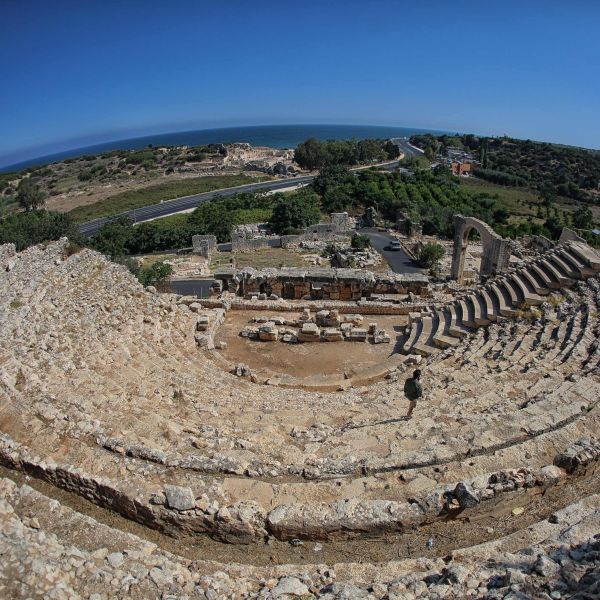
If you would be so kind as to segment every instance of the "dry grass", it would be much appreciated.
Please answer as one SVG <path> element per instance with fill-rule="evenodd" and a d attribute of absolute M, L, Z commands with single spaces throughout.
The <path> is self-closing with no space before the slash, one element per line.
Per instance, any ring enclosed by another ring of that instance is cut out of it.
<path fill-rule="evenodd" d="M 287 249 L 279 248 L 263 248 L 248 252 L 214 253 L 211 259 L 211 270 L 218 268 L 227 267 L 232 265 L 230 259 L 234 260 L 234 264 L 236 268 L 252 267 L 256 269 L 268 268 L 291 267 L 306 267 L 311 266 L 310 262 L 303 260 L 302 256 L 313 255 L 318 255 L 314 252 L 299 252 Z"/>

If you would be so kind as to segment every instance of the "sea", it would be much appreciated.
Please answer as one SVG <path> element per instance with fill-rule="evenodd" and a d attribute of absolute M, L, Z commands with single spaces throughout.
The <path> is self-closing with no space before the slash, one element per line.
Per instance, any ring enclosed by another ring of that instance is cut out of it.
<path fill-rule="evenodd" d="M 434 130 L 386 126 L 326 124 L 301 124 L 297 125 L 277 125 L 234 127 L 175 132 L 118 140 L 69 150 L 34 158 L 0 168 L 0 171 L 18 171 L 25 168 L 47 164 L 78 156 L 96 154 L 108 151 L 138 149 L 150 146 L 170 146 L 185 145 L 194 146 L 212 143 L 223 143 L 246 142 L 254 146 L 265 146 L 277 148 L 294 148 L 300 143 L 312 137 L 322 140 L 334 139 L 339 140 L 377 138 L 407 137 L 421 133 L 443 134 L 448 132 Z"/>

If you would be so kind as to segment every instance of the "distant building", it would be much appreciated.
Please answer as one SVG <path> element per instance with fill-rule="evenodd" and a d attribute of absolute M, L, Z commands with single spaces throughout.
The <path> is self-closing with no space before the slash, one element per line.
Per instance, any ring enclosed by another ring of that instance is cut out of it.
<path fill-rule="evenodd" d="M 466 162 L 452 161 L 450 164 L 450 168 L 453 174 L 457 176 L 468 176 L 472 174 L 472 165 L 470 162 Z"/>

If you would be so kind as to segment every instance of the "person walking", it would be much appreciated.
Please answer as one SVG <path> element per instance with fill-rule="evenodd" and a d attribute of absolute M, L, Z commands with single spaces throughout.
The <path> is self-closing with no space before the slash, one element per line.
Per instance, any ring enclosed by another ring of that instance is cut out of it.
<path fill-rule="evenodd" d="M 407 420 L 411 418 L 418 399 L 422 397 L 422 386 L 420 380 L 421 374 L 421 370 L 414 370 L 412 378 L 406 379 L 404 386 L 404 393 L 409 401 L 409 408 L 406 416 Z"/>

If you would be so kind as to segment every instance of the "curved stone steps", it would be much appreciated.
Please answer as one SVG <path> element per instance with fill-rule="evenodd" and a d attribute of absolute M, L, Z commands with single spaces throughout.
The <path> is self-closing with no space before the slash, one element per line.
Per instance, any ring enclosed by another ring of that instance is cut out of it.
<path fill-rule="evenodd" d="M 543 269 L 541 267 L 537 262 L 531 262 L 528 266 L 529 271 L 535 274 L 539 280 L 539 281 L 543 282 L 544 287 L 550 290 L 558 290 L 561 286 L 559 282 L 550 274 Z"/>
<path fill-rule="evenodd" d="M 498 302 L 494 302 L 493 296 L 486 287 L 482 287 L 478 292 L 481 302 L 485 309 L 485 314 L 487 319 L 492 322 L 497 320 L 499 315 L 499 306 Z"/>
<path fill-rule="evenodd" d="M 572 266 L 575 271 L 579 273 L 580 278 L 584 279 L 595 274 L 594 269 L 587 264 L 581 257 L 568 246 L 559 246 L 556 250 L 557 254 L 561 257 L 561 259 Z"/>
<path fill-rule="evenodd" d="M 578 269 L 574 269 L 572 265 L 555 252 L 553 252 L 546 254 L 555 267 L 567 277 L 573 279 L 578 279 L 582 277 L 581 273 Z"/>
<path fill-rule="evenodd" d="M 510 302 L 510 296 L 506 291 L 503 286 L 499 286 L 494 283 L 490 283 L 489 288 L 491 292 L 496 298 L 496 304 L 498 308 L 498 314 L 503 317 L 510 318 L 515 315 L 515 310 L 511 307 Z"/>
<path fill-rule="evenodd" d="M 466 297 L 462 297 L 458 302 L 460 306 L 461 317 L 463 326 L 472 329 L 476 329 L 477 325 L 474 318 L 474 309 L 472 301 Z"/>
<path fill-rule="evenodd" d="M 497 281 L 498 286 L 503 290 L 510 300 L 510 305 L 513 307 L 518 307 L 522 301 L 519 297 L 516 287 L 507 277 L 500 277 Z"/>
<path fill-rule="evenodd" d="M 541 296 L 545 296 L 549 294 L 550 290 L 545 286 L 544 282 L 540 281 L 536 274 L 532 271 L 526 266 L 519 271 L 520 275 L 529 282 L 529 288 L 535 293 Z"/>
<path fill-rule="evenodd" d="M 532 290 L 530 290 L 526 278 L 521 277 L 519 273 L 512 273 L 510 277 L 517 287 L 520 294 L 523 298 L 523 302 L 530 306 L 538 306 L 542 304 L 544 300 L 541 296 L 537 294 Z"/>
<path fill-rule="evenodd" d="M 408 337 L 403 347 L 403 351 L 406 353 L 410 353 L 413 346 L 416 342 L 419 337 L 422 327 L 422 315 L 418 320 L 414 321 L 410 324 L 410 332 Z"/>
<path fill-rule="evenodd" d="M 481 327 L 489 324 L 491 322 L 487 317 L 484 300 L 482 298 L 479 292 L 476 292 L 467 296 L 467 301 L 471 301 L 473 308 L 474 321 L 477 327 Z"/>
<path fill-rule="evenodd" d="M 457 346 L 460 342 L 456 337 L 451 336 L 449 332 L 450 328 L 451 317 L 447 311 L 443 309 L 436 309 L 435 313 L 438 320 L 438 328 L 432 339 L 435 346 L 441 349 Z"/>
<path fill-rule="evenodd" d="M 430 342 L 437 326 L 437 321 L 431 316 L 422 316 L 421 321 L 422 325 L 420 333 L 417 339 L 411 348 L 411 352 L 419 354 L 426 357 L 432 354 L 436 350 L 435 346 Z"/>
<path fill-rule="evenodd" d="M 576 255 L 589 269 L 588 274 L 591 275 L 600 271 L 600 254 L 585 243 L 577 242 L 568 242 L 568 251 Z"/>
<path fill-rule="evenodd" d="M 538 259 L 537 263 L 540 268 L 552 277 L 555 282 L 556 289 L 564 287 L 569 287 L 574 284 L 574 280 L 563 273 L 546 257 L 541 257 L 543 258 Z"/>
<path fill-rule="evenodd" d="M 465 337 L 471 333 L 472 329 L 464 324 L 462 316 L 462 304 L 458 301 L 449 305 L 448 308 L 450 319 L 448 330 L 449 335 L 459 339 Z"/>

